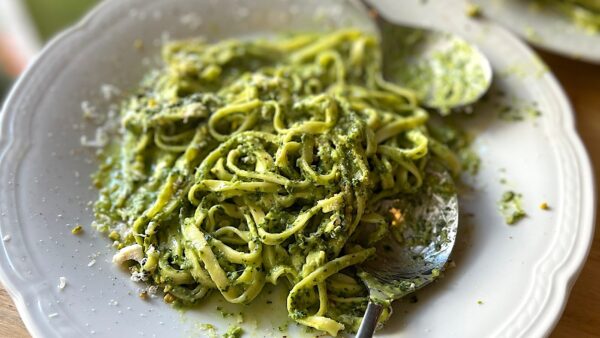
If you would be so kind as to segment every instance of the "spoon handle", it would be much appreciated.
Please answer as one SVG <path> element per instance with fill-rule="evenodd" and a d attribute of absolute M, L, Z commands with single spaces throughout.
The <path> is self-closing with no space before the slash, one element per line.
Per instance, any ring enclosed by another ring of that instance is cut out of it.
<path fill-rule="evenodd" d="M 369 302 L 364 316 L 362 320 L 361 324 L 355 338 L 371 338 L 377 326 L 378 321 L 383 309 L 383 306 L 372 302 Z"/>

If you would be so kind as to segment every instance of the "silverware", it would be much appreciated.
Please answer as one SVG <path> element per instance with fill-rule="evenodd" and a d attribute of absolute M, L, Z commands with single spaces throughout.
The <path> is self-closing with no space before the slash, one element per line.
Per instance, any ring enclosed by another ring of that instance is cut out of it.
<path fill-rule="evenodd" d="M 397 220 L 401 236 L 389 236 L 377 244 L 375 257 L 359 266 L 359 275 L 369 290 L 369 303 L 356 337 L 361 338 L 372 337 L 383 309 L 393 301 L 413 292 L 433 282 L 442 272 L 454 245 L 459 220 L 457 194 L 453 180 L 448 171 L 440 164 L 430 160 L 423 185 L 418 193 L 404 196 L 400 196 L 396 199 L 383 201 L 379 206 L 381 212 L 390 212 L 393 219 Z"/>
<path fill-rule="evenodd" d="M 399 85 L 413 89 L 419 95 L 422 105 L 435 109 L 444 115 L 450 113 L 453 109 L 467 107 L 481 98 L 487 91 L 491 85 L 493 74 L 491 66 L 486 56 L 475 46 L 455 34 L 419 27 L 414 27 L 390 22 L 366 0 L 361 0 L 362 5 L 366 8 L 378 27 L 381 39 L 383 59 L 383 72 L 386 79 Z"/>

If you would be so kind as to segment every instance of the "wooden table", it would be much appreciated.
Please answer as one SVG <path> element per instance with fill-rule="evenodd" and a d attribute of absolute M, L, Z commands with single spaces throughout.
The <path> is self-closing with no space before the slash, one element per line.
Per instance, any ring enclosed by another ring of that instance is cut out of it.
<path fill-rule="evenodd" d="M 600 65 L 592 65 L 563 58 L 558 56 L 545 53 L 541 53 L 544 59 L 555 73 L 567 92 L 577 113 L 578 128 L 595 167 L 595 176 L 599 178 L 598 185 L 600 190 Z M 600 337 L 600 230 L 595 235 L 593 246 L 588 259 L 572 291 L 569 302 L 561 319 L 551 337 L 556 338 L 569 337 Z M 0 288 L 0 337 L 29 337 L 12 301 L 4 289 Z"/>
<path fill-rule="evenodd" d="M 600 178 L 600 65 L 592 65 L 574 61 L 548 54 L 542 54 L 543 58 L 554 72 L 567 92 L 576 111 L 578 130 L 585 144 L 592 161 L 596 178 Z M 572 291 L 564 313 L 554 332 L 552 337 L 600 337 L 600 231 L 596 231 L 592 247 L 587 261 Z M 600 191 L 600 181 L 596 180 L 597 191 Z M 599 228 L 600 218 L 599 216 L 595 225 Z"/>

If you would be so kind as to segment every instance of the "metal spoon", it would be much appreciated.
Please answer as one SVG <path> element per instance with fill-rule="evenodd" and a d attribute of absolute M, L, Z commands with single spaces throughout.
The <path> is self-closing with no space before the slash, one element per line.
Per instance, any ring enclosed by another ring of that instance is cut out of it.
<path fill-rule="evenodd" d="M 387 20 L 366 0 L 361 0 L 378 27 L 381 38 L 383 57 L 383 69 L 384 77 L 389 81 L 412 89 L 416 92 L 424 106 L 437 110 L 444 115 L 456 108 L 468 107 L 486 93 L 492 81 L 493 72 L 488 59 L 478 48 L 456 35 L 450 33 L 392 23 Z"/>
<path fill-rule="evenodd" d="M 415 195 L 400 196 L 395 200 L 383 201 L 380 205 L 381 211 L 389 211 L 395 219 L 401 221 L 402 231 L 399 241 L 391 235 L 377 244 L 375 258 L 364 263 L 359 268 L 359 275 L 369 290 L 370 300 L 356 338 L 367 338 L 372 337 L 385 304 L 389 304 L 394 301 L 427 285 L 436 279 L 444 268 L 454 245 L 458 224 L 458 201 L 455 187 L 452 177 L 441 164 L 431 162 L 426 169 L 427 175 L 419 193 Z"/>

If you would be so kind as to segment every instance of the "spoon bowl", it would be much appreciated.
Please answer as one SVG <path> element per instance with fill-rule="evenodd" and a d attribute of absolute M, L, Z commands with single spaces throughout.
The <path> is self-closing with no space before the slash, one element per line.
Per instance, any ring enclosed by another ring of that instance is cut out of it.
<path fill-rule="evenodd" d="M 450 173 L 440 164 L 431 161 L 427 168 L 425 179 L 419 193 L 411 195 L 400 196 L 396 199 L 382 201 L 380 205 L 381 211 L 390 213 L 398 229 L 395 236 L 389 236 L 377 244 L 375 257 L 360 266 L 359 276 L 368 288 L 370 295 L 370 302 L 356 337 L 361 338 L 371 337 L 376 328 L 379 317 L 384 306 L 433 282 L 443 270 L 448 260 L 454 244 L 458 227 L 458 200 L 454 183 Z"/>
<path fill-rule="evenodd" d="M 493 73 L 489 60 L 477 47 L 455 34 L 424 28 L 408 26 L 390 22 L 365 0 L 361 0 L 363 6 L 368 9 L 370 16 L 374 19 L 380 35 L 382 47 L 384 77 L 389 81 L 414 90 L 423 106 L 436 110 L 445 115 L 456 109 L 467 109 L 487 92 L 492 82 Z"/>

